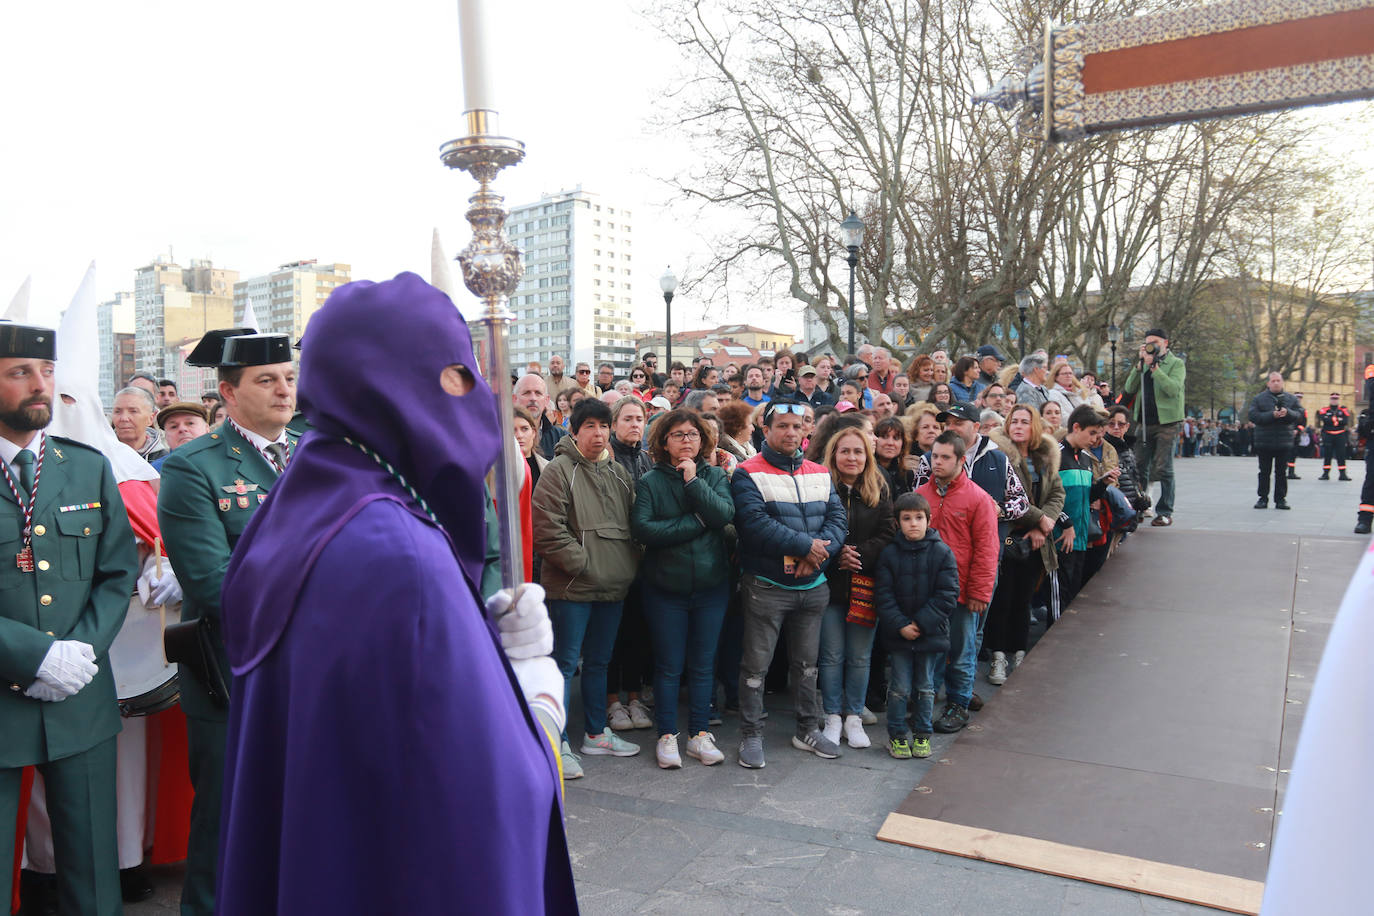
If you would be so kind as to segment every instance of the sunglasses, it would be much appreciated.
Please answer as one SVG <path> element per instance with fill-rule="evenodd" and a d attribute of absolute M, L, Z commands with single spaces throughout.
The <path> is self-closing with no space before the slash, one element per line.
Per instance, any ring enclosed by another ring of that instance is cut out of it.
<path fill-rule="evenodd" d="M 806 406 L 801 404 L 778 404 L 770 405 L 768 412 L 768 416 L 779 413 L 786 414 L 792 414 L 804 417 L 806 412 Z"/>
<path fill-rule="evenodd" d="M 590 369 L 577 369 L 575 374 L 590 374 Z"/>

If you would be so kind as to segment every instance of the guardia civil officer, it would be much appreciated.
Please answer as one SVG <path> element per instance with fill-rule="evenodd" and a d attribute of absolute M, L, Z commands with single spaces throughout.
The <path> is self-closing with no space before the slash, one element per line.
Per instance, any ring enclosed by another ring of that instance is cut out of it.
<path fill-rule="evenodd" d="M 1323 463 L 1323 471 L 1319 479 L 1329 481 L 1333 456 L 1336 460 L 1340 480 L 1345 481 L 1351 480 L 1347 473 L 1346 462 L 1352 418 L 1350 410 L 1340 405 L 1340 393 L 1331 392 L 1329 405 L 1320 409 L 1316 413 L 1320 428 Z"/>
<path fill-rule="evenodd" d="M 285 335 L 256 333 L 238 328 L 208 332 L 187 359 L 187 365 L 216 368 L 228 418 L 219 427 L 170 454 L 163 466 L 158 511 L 160 526 L 170 561 L 184 589 L 182 621 L 203 620 L 201 636 L 213 647 L 212 664 L 200 668 L 181 664 L 181 705 L 187 716 L 190 775 L 195 790 L 181 911 L 186 916 L 213 914 L 228 704 L 232 678 L 220 631 L 222 581 L 237 539 L 289 462 L 298 437 L 286 429 L 295 414 L 296 382 L 290 339 Z"/>
<path fill-rule="evenodd" d="M 4 323 L 0 325 L 0 864 L 0 901 L 9 902 L 22 767 L 35 764 L 45 780 L 57 871 L 60 912 L 86 916 L 119 913 L 122 907 L 116 840 L 116 736 L 122 728 L 108 652 L 128 609 L 138 566 L 135 542 L 109 461 L 98 450 L 43 432 L 53 416 L 55 333 L 48 329 Z"/>
<path fill-rule="evenodd" d="M 1366 366 L 1363 397 L 1364 402 L 1370 406 L 1362 413 L 1357 433 L 1366 440 L 1365 461 L 1365 472 L 1354 534 L 1370 534 L 1374 516 L 1374 435 L 1370 435 L 1368 424 L 1369 413 L 1374 409 L 1374 401 L 1370 401 L 1374 394 L 1374 365 Z"/>

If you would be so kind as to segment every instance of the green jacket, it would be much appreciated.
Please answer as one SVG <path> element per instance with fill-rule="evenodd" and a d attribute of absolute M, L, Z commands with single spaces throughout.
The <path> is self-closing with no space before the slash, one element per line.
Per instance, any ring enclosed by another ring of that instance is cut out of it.
<path fill-rule="evenodd" d="M 64 438 L 49 435 L 38 487 L 38 498 L 33 520 L 34 573 L 20 572 L 13 557 L 22 549 L 23 514 L 6 485 L 0 485 L 0 686 L 0 724 L 0 770 L 51 761 L 81 753 L 122 730 L 108 652 L 127 614 L 138 570 L 136 542 L 108 460 L 98 451 Z M 52 643 L 60 638 L 91 643 L 99 670 L 94 679 L 75 695 L 53 704 L 24 696 Z"/>
<path fill-rule="evenodd" d="M 237 540 L 278 477 L 276 470 L 230 424 L 226 423 L 173 451 L 164 462 L 158 502 L 158 518 L 167 553 L 184 593 L 182 620 L 222 617 L 220 595 L 224 575 Z M 183 670 L 180 679 L 181 704 L 188 717 L 226 721 L 228 710 L 217 707 L 195 676 Z M 216 653 L 226 682 L 233 680 L 221 636 Z M 297 438 L 287 431 L 294 448 Z"/>
<path fill-rule="evenodd" d="M 1184 392 L 1186 373 L 1186 363 L 1170 351 L 1159 362 L 1153 373 L 1153 391 L 1160 423 L 1170 423 L 1183 421 L 1185 407 Z M 1123 389 L 1126 394 L 1136 394 L 1141 388 L 1140 367 L 1138 363 L 1126 378 Z M 1133 408 L 1133 419 L 1137 422 L 1141 420 L 1142 398 L 1136 397 Z"/>
<path fill-rule="evenodd" d="M 594 461 L 580 454 L 571 435 L 558 441 L 555 459 L 544 469 L 532 497 L 534 548 L 543 559 L 540 579 L 549 599 L 583 602 L 611 602 L 624 600 L 639 565 L 639 550 L 631 538 L 630 512 L 635 496 L 628 473 L 611 456 L 609 448 Z"/>
<path fill-rule="evenodd" d="M 634 538 L 646 546 L 643 567 L 643 581 L 661 590 L 684 594 L 718 585 L 728 579 L 729 567 L 726 530 L 734 518 L 734 505 L 725 471 L 698 460 L 695 480 L 684 485 L 682 472 L 670 464 L 659 463 L 640 478 L 631 518 L 631 528 Z"/>

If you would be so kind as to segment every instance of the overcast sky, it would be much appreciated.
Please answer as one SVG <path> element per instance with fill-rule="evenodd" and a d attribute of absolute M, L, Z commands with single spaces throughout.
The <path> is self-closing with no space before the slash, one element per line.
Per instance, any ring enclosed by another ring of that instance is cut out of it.
<path fill-rule="evenodd" d="M 133 270 L 169 249 L 181 265 L 204 256 L 251 277 L 298 258 L 349 262 L 356 278 L 382 279 L 408 268 L 428 277 L 430 231 L 439 226 L 450 257 L 471 238 L 463 213 L 476 182 L 442 166 L 436 154 L 441 143 L 460 135 L 462 103 L 456 0 L 377 2 L 84 2 L 4 4 L 0 12 L 3 145 L 0 156 L 0 310 L 29 273 L 33 275 L 33 319 L 54 315 L 67 304 L 91 258 L 97 260 L 101 298 L 133 287 Z M 654 206 L 666 193 L 651 175 L 673 170 L 685 151 L 667 139 L 646 135 L 643 125 L 677 67 L 677 48 L 646 28 L 625 0 L 586 3 L 522 0 L 492 4 L 499 65 L 495 77 L 504 133 L 526 142 L 527 160 L 499 176 L 498 188 L 512 205 L 579 184 L 634 206 L 637 263 L 636 317 L 640 326 L 661 327 L 662 300 L 655 281 L 669 261 L 681 277 L 704 244 Z M 679 296 L 674 313 L 678 326 L 696 326 L 702 314 Z"/>

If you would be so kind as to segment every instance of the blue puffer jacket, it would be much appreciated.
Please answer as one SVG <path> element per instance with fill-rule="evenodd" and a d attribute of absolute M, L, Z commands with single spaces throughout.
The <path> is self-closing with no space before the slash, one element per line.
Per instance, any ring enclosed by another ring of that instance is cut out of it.
<path fill-rule="evenodd" d="M 829 541 L 827 566 L 843 546 L 847 531 L 845 511 L 825 466 L 803 459 L 800 454 L 785 457 L 764 443 L 761 453 L 740 464 L 730 479 L 742 570 L 788 587 L 810 587 L 823 581 L 823 570 L 802 579 L 784 571 L 784 557 L 804 558 L 810 551 L 813 537 Z"/>

